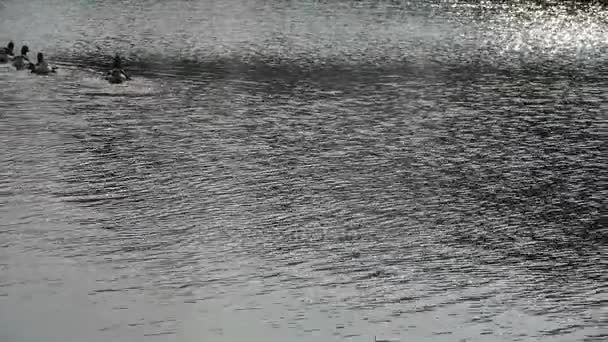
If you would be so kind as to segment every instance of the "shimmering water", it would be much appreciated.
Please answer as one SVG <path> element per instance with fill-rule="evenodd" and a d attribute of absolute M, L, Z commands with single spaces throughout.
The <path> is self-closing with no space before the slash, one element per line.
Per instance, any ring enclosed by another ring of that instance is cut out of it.
<path fill-rule="evenodd" d="M 0 65 L 0 341 L 373 341 L 374 337 L 397 341 L 602 341 L 606 339 L 607 232 L 606 227 L 606 138 L 608 103 L 608 11 L 601 8 L 583 9 L 447 2 L 331 1 L 131 1 L 9 0 L 0 2 L 0 43 L 28 44 L 33 55 L 42 50 L 50 62 L 61 67 L 56 75 L 41 78 Z M 124 55 L 134 80 L 124 85 L 111 85 L 100 79 L 116 51 Z"/>

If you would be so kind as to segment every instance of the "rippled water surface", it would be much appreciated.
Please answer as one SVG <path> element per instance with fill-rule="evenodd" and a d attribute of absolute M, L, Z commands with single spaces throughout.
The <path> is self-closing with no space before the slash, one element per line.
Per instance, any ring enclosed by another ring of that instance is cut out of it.
<path fill-rule="evenodd" d="M 393 341 L 605 341 L 607 334 L 606 142 L 608 103 L 608 10 L 592 7 L 584 9 L 450 2 L 330 1 L 136 1 L 0 0 L 0 43 L 29 44 L 32 55 L 42 50 L 59 73 L 41 77 L 0 66 L 0 341 L 363 341 L 386 339 Z M 112 86 L 101 79 L 117 51 L 123 55 L 134 81 Z"/>

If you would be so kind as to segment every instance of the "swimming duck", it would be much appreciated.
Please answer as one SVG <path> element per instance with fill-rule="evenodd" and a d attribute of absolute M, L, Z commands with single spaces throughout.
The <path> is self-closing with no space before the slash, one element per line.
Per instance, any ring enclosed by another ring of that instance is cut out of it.
<path fill-rule="evenodd" d="M 113 84 L 119 84 L 124 82 L 130 79 L 122 70 L 118 69 L 112 69 L 106 76 L 106 80 Z"/>
<path fill-rule="evenodd" d="M 122 83 L 128 80 L 131 80 L 130 76 L 122 69 L 122 62 L 120 57 L 117 53 L 114 58 L 113 63 L 112 69 L 107 74 L 105 78 L 107 80 L 111 83 L 116 84 Z"/>
<path fill-rule="evenodd" d="M 27 45 L 23 45 L 21 51 L 21 56 L 15 56 L 13 59 L 13 66 L 18 70 L 23 70 L 31 64 L 27 56 L 27 54 L 29 51 L 29 49 Z"/>
<path fill-rule="evenodd" d="M 50 67 L 48 63 L 44 61 L 44 57 L 42 53 L 40 51 L 37 55 L 37 62 L 35 65 L 30 63 L 29 66 L 28 66 L 32 73 L 34 73 L 42 75 L 47 75 L 50 73 L 55 73 L 56 71 L 56 67 Z"/>
<path fill-rule="evenodd" d="M 11 40 L 5 48 L 0 48 L 0 63 L 7 63 L 11 60 L 14 55 L 13 51 L 14 47 L 14 44 Z"/>

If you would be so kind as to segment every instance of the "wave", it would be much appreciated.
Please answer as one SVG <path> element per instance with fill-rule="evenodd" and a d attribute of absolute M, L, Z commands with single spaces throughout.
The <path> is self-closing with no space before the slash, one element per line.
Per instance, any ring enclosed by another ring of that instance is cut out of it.
<path fill-rule="evenodd" d="M 353 61 L 337 58 L 317 59 L 304 56 L 292 59 L 285 59 L 270 55 L 217 57 L 206 58 L 167 56 L 157 55 L 128 56 L 125 60 L 125 67 L 133 74 L 149 78 L 200 79 L 248 79 L 258 81 L 280 80 L 287 81 L 291 80 L 357 82 L 372 78 L 387 76 L 437 78 L 459 80 L 491 75 L 527 79 L 540 77 L 575 78 L 589 82 L 596 82 L 606 79 L 608 59 L 602 58 L 594 59 L 572 60 L 567 58 L 535 59 L 512 58 L 498 62 L 496 58 L 471 57 L 442 60 L 412 60 L 408 59 L 379 61 Z M 103 71 L 110 68 L 112 59 L 110 55 L 86 54 L 76 54 L 56 55 L 52 57 L 57 64 L 71 68 L 83 68 Z"/>
<path fill-rule="evenodd" d="M 357 79 L 380 74 L 394 74 L 406 76 L 456 75 L 460 77 L 481 74 L 498 74 L 545 75 L 582 72 L 592 75 L 605 68 L 608 52 L 605 36 L 608 32 L 608 11 L 601 6 L 539 6 L 537 1 L 493 2 L 456 1 L 447 3 L 436 1 L 387 2 L 365 1 L 360 2 L 342 1 L 319 4 L 280 2 L 266 7 L 258 3 L 235 0 L 222 4 L 195 3 L 182 1 L 142 6 L 140 2 L 102 3 L 89 6 L 63 1 L 48 10 L 62 20 L 26 16 L 34 5 L 10 1 L 0 16 L 0 40 L 14 38 L 17 44 L 28 43 L 33 52 L 42 51 L 52 60 L 69 67 L 104 70 L 110 66 L 112 55 L 117 52 L 124 56 L 131 72 L 149 77 L 190 78 L 316 79 L 333 78 Z M 36 6 L 47 10 L 48 4 L 36 0 Z M 14 31 L 26 25 L 31 29 Z M 118 6 L 121 15 L 115 15 Z"/>

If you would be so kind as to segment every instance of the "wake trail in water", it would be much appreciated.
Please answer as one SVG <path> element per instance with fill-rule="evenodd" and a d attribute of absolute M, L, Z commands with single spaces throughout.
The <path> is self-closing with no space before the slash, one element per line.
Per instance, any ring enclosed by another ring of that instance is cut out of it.
<path fill-rule="evenodd" d="M 465 78 L 473 78 L 477 75 L 495 74 L 503 76 L 527 78 L 534 77 L 553 77 L 574 76 L 590 81 L 605 79 L 608 75 L 607 62 L 603 63 L 598 61 L 588 62 L 583 60 L 578 62 L 560 59 L 537 61 L 512 61 L 497 65 L 494 60 L 478 58 L 464 61 L 456 59 L 444 62 L 429 60 L 425 61 L 405 60 L 380 63 L 370 62 L 351 62 L 333 59 L 312 60 L 308 59 L 281 59 L 261 56 L 249 57 L 212 57 L 201 59 L 157 55 L 155 56 L 131 56 L 125 60 L 125 66 L 134 74 L 150 78 L 187 79 L 251 79 L 257 81 L 271 80 L 294 81 L 318 81 L 331 80 L 339 82 L 356 82 L 382 76 L 424 77 Z M 102 72 L 110 68 L 108 58 L 84 55 L 53 56 L 59 66 L 66 69 L 80 69 L 90 72 Z"/>

